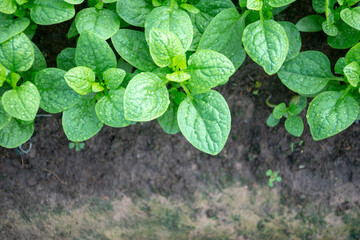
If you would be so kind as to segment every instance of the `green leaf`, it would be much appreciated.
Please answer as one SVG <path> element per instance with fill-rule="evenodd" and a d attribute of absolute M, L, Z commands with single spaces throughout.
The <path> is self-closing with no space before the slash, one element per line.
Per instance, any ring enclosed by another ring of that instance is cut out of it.
<path fill-rule="evenodd" d="M 302 18 L 296 23 L 296 27 L 297 27 L 299 31 L 304 32 L 317 32 L 322 30 L 322 24 L 325 20 L 325 18 L 323 16 L 319 15 L 309 15 L 307 16 Z"/>
<path fill-rule="evenodd" d="M 278 23 L 272 20 L 267 20 L 263 22 L 259 20 L 247 26 L 244 31 L 242 40 L 246 51 L 251 58 L 257 63 L 264 68 L 265 72 L 271 75 L 276 73 L 280 68 L 284 62 L 288 53 L 289 48 L 289 44 L 287 36 L 285 31 L 283 27 Z"/>
<path fill-rule="evenodd" d="M 1 64 L 8 69 L 13 72 L 22 71 L 26 71 L 31 68 L 35 58 L 34 55 L 34 49 L 31 41 L 27 38 L 25 34 L 21 33 L 0 44 L 0 64 Z"/>
<path fill-rule="evenodd" d="M 99 37 L 105 40 L 109 39 L 111 37 L 116 34 L 120 27 L 120 19 L 116 13 L 107 9 L 97 10 L 94 8 L 86 8 L 77 13 L 75 20 L 77 30 L 81 34 L 86 30 L 97 35 Z"/>
<path fill-rule="evenodd" d="M 79 4 L 83 3 L 85 1 L 83 0 L 64 0 L 65 2 L 76 5 Z"/>
<path fill-rule="evenodd" d="M 7 79 L 8 73 L 9 75 L 9 70 L 7 70 L 4 66 L 0 64 L 0 87 L 2 87 L 4 83 Z"/>
<path fill-rule="evenodd" d="M 185 137 L 193 146 L 206 153 L 214 155 L 218 154 L 223 148 L 229 135 L 231 126 L 231 117 L 229 108 L 224 98 L 217 92 L 211 89 L 210 91 L 202 94 L 194 95 L 192 99 L 188 98 L 181 102 L 177 114 L 179 127 L 182 133 Z"/>
<path fill-rule="evenodd" d="M 85 66 L 91 68 L 95 72 L 98 77 L 101 77 L 103 72 L 110 68 L 115 68 L 117 64 L 116 56 L 115 55 L 111 48 L 106 41 L 98 37 L 94 34 L 88 31 L 84 31 L 80 36 L 78 41 L 76 50 L 75 59 L 77 66 Z"/>
<path fill-rule="evenodd" d="M 170 103 L 170 104 L 167 110 L 162 116 L 157 119 L 159 124 L 164 131 L 168 134 L 176 134 L 180 131 L 177 120 L 177 116 L 178 106 L 175 102 L 171 100 Z"/>
<path fill-rule="evenodd" d="M 278 125 L 280 121 L 280 119 L 275 118 L 273 114 L 274 113 L 271 113 L 268 118 L 266 122 L 266 124 L 270 127 L 274 127 Z"/>
<path fill-rule="evenodd" d="M 186 65 L 186 58 L 185 53 L 182 47 L 182 44 L 179 38 L 172 32 L 165 30 L 154 28 L 152 28 L 149 34 L 149 43 L 150 53 L 155 63 L 160 67 L 166 67 L 170 65 L 173 66 L 175 65 L 173 59 L 177 56 L 182 55 L 181 59 L 184 59 Z"/>
<path fill-rule="evenodd" d="M 191 87 L 204 90 L 208 90 L 219 85 L 227 82 L 229 78 L 235 71 L 235 69 L 231 61 L 223 55 L 217 52 L 210 50 L 198 50 L 195 54 L 191 55 L 188 61 L 188 72 L 191 76 L 189 83 Z"/>
<path fill-rule="evenodd" d="M 307 98 L 303 96 L 297 95 L 293 97 L 292 98 L 290 102 L 289 107 L 288 109 L 291 114 L 296 115 L 300 114 L 306 107 L 307 105 Z"/>
<path fill-rule="evenodd" d="M 182 3 L 184 4 L 180 4 L 180 8 L 182 8 L 190 13 L 197 14 L 201 11 L 200 10 L 194 6 L 190 4 Z"/>
<path fill-rule="evenodd" d="M 35 117 L 39 107 L 40 103 L 40 96 L 38 91 L 35 85 L 30 82 L 26 82 L 19 86 L 14 89 L 6 91 L 3 95 L 1 100 L 4 108 L 7 113 L 13 117 L 25 121 L 32 121 Z"/>
<path fill-rule="evenodd" d="M 299 54 L 301 47 L 302 41 L 301 43 L 301 38 L 300 33 L 296 26 L 292 23 L 291 22 L 279 21 L 278 23 L 283 27 L 287 35 L 289 43 L 289 48 L 287 56 L 285 61 L 288 61 L 294 58 Z"/>
<path fill-rule="evenodd" d="M 16 18 L 18 19 L 1 20 L 0 23 L 0 43 L 2 43 L 6 41 L 12 37 L 22 32 L 29 26 L 30 22 L 30 20 L 26 18 Z"/>
<path fill-rule="evenodd" d="M 345 57 L 340 57 L 342 58 L 339 58 L 335 65 L 334 69 L 337 74 L 339 74 L 344 75 L 344 71 L 343 70 L 346 65 L 346 61 Z"/>
<path fill-rule="evenodd" d="M 346 61 L 346 63 L 345 65 L 355 61 L 356 62 L 360 65 L 360 43 L 357 44 L 350 49 L 347 53 L 345 57 Z"/>
<path fill-rule="evenodd" d="M 0 146 L 7 148 L 14 148 L 19 146 L 29 140 L 32 135 L 34 131 L 34 123 L 32 122 L 29 124 L 23 124 L 16 120 L 16 119 L 12 118 L 11 121 L 0 130 Z"/>
<path fill-rule="evenodd" d="M 66 21 L 70 19 L 75 16 L 75 11 L 74 6 L 61 0 L 34 0 L 33 4 L 31 4 L 30 9 L 30 14 L 31 18 L 36 24 L 43 25 L 50 25 Z"/>
<path fill-rule="evenodd" d="M 43 55 L 39 48 L 33 43 L 32 44 L 34 51 L 34 60 L 33 64 L 30 69 L 25 72 L 22 72 L 21 75 L 23 79 L 24 80 L 33 82 L 35 79 L 35 77 L 38 72 L 39 71 L 46 68 L 47 67 L 47 63 L 44 56 Z"/>
<path fill-rule="evenodd" d="M 95 107 L 96 113 L 101 122 L 109 126 L 114 127 L 127 127 L 131 122 L 125 119 L 124 108 L 124 99 L 125 89 L 121 88 L 116 90 L 110 90 L 108 94 L 104 96 L 97 102 Z"/>
<path fill-rule="evenodd" d="M 64 76 L 65 79 L 68 85 L 74 90 L 78 93 L 82 95 L 86 95 L 92 92 L 92 86 L 96 79 L 95 73 L 90 69 L 90 68 L 81 66 L 80 67 L 76 67 L 69 70 Z"/>
<path fill-rule="evenodd" d="M 296 116 L 291 116 L 285 120 L 285 129 L 292 135 L 296 137 L 300 137 L 302 134 L 304 129 L 304 125 L 302 120 L 300 117 Z"/>
<path fill-rule="evenodd" d="M 144 27 L 146 16 L 152 11 L 153 7 L 152 2 L 148 0 L 118 0 L 116 8 L 117 12 L 120 16 L 122 18 L 127 22 L 132 25 L 140 27 Z"/>
<path fill-rule="evenodd" d="M 7 14 L 12 14 L 17 10 L 16 1 L 14 0 L 1 0 L 0 3 L 0 12 Z"/>
<path fill-rule="evenodd" d="M 171 13 L 169 7 L 164 6 L 153 9 L 147 17 L 145 23 L 145 36 L 148 43 L 149 41 L 150 29 L 155 28 L 170 31 L 174 33 L 180 40 L 182 44 L 184 51 L 188 50 L 192 42 L 193 38 L 193 28 L 192 23 L 188 14 L 184 11 L 180 9 L 174 9 Z"/>
<path fill-rule="evenodd" d="M 307 118 L 311 133 L 313 137 L 316 141 L 332 136 L 346 129 L 355 121 L 359 111 L 359 107 L 355 99 L 348 95 L 344 95 L 340 92 L 329 91 L 331 92 L 324 92 L 314 98 L 310 104 L 307 113 Z"/>
<path fill-rule="evenodd" d="M 64 70 L 53 68 L 48 68 L 41 71 L 37 74 L 35 79 L 35 83 L 41 96 L 40 107 L 47 112 L 52 113 L 59 113 L 64 111 L 72 107 L 77 104 L 80 100 L 80 95 L 76 93 L 73 89 L 69 87 L 64 77 L 66 73 Z"/>
<path fill-rule="evenodd" d="M 270 6 L 275 7 L 282 7 L 292 3 L 293 2 L 297 1 L 295 0 L 269 0 L 268 3 Z"/>
<path fill-rule="evenodd" d="M 346 49 L 351 47 L 358 43 L 360 39 L 360 31 L 357 30 L 351 27 L 342 21 L 341 20 L 336 23 L 336 25 L 339 31 L 337 35 L 335 37 L 331 36 L 328 36 L 327 41 L 329 45 L 333 48 L 340 49 Z"/>
<path fill-rule="evenodd" d="M 124 79 L 126 75 L 126 73 L 123 69 L 115 68 L 110 68 L 103 73 L 103 78 L 106 86 L 110 89 L 117 89 L 120 85 Z"/>
<path fill-rule="evenodd" d="M 349 25 L 354 28 L 358 30 L 360 30 L 360 7 L 356 7 L 354 8 L 346 8 L 342 10 L 341 9 L 340 15 L 342 20 Z"/>
<path fill-rule="evenodd" d="M 345 66 L 345 67 L 343 70 L 346 77 L 348 81 L 353 87 L 357 87 L 360 80 L 360 66 L 357 62 L 353 62 L 349 64 Z"/>
<path fill-rule="evenodd" d="M 263 7 L 263 1 L 261 0 L 247 0 L 247 7 L 248 9 L 258 11 L 262 9 Z"/>
<path fill-rule="evenodd" d="M 320 92 L 328 83 L 333 76 L 331 70 L 330 62 L 326 55 L 320 52 L 316 51 L 306 51 L 300 53 L 297 57 L 292 60 L 285 63 L 278 73 L 278 75 L 282 82 L 290 89 L 300 94 L 314 94 Z"/>
<path fill-rule="evenodd" d="M 175 82 L 183 82 L 191 78 L 191 77 L 188 73 L 181 71 L 177 71 L 170 74 L 167 74 L 166 77 L 167 80 Z"/>
<path fill-rule="evenodd" d="M 11 121 L 12 117 L 7 113 L 3 107 L 2 103 L 1 102 L 0 100 L 0 130 L 2 129 Z"/>
<path fill-rule="evenodd" d="M 77 36 L 79 33 L 76 27 L 75 21 L 74 20 L 71 24 L 69 29 L 67 33 L 66 32 L 66 36 L 69 40 L 70 39 Z"/>
<path fill-rule="evenodd" d="M 149 51 L 149 49 L 143 32 L 136 31 L 128 29 L 120 29 L 111 39 L 114 46 L 116 50 L 122 58 L 135 67 L 143 71 L 151 71 L 157 67 L 153 61 Z"/>
<path fill-rule="evenodd" d="M 149 121 L 157 118 L 164 114 L 168 107 L 169 103 L 169 94 L 165 84 L 158 76 L 153 73 L 145 72 L 137 75 L 131 80 L 126 89 L 124 98 L 125 104 L 125 116 L 127 120 L 134 121 Z"/>
<path fill-rule="evenodd" d="M 208 49 L 216 51 L 223 54 L 232 61 L 236 69 L 238 69 L 244 61 L 246 56 L 246 52 L 242 46 L 242 34 L 244 30 L 245 26 L 245 18 L 241 16 L 235 8 L 231 8 L 224 10 L 214 17 L 206 29 L 201 38 L 199 43 L 198 50 L 204 49 Z"/>
<path fill-rule="evenodd" d="M 75 67 L 76 67 L 75 56 L 76 49 L 74 48 L 67 48 L 63 50 L 62 50 L 56 59 L 57 63 L 57 67 L 60 69 L 67 71 Z"/>
<path fill-rule="evenodd" d="M 327 34 L 329 36 L 336 36 L 339 32 L 338 28 L 334 25 L 329 25 L 327 21 L 324 21 L 322 24 L 322 28 L 326 35 Z"/>
<path fill-rule="evenodd" d="M 100 131 L 103 126 L 103 124 L 98 118 L 95 111 L 95 102 L 91 100 L 86 100 L 84 99 L 77 104 L 73 107 L 63 112 L 62 121 L 64 131 L 67 137 L 70 141 L 77 142 L 85 141 L 89 139 L 95 135 Z"/>
<path fill-rule="evenodd" d="M 273 112 L 273 116 L 277 119 L 281 119 L 287 110 L 286 104 L 285 103 L 281 103 L 279 104 L 274 108 Z"/>

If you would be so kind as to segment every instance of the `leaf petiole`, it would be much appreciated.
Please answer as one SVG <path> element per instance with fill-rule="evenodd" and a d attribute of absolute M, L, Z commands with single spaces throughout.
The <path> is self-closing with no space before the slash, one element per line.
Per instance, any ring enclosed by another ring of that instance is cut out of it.
<path fill-rule="evenodd" d="M 180 83 L 181 86 L 184 90 L 188 97 L 192 100 L 193 98 L 190 92 L 186 86 L 184 85 L 186 84 Z"/>

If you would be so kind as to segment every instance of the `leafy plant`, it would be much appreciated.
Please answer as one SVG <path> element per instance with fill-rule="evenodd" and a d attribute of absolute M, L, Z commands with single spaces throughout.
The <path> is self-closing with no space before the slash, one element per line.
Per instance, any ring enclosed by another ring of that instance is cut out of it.
<path fill-rule="evenodd" d="M 331 47 L 339 49 L 346 49 L 355 45 L 360 39 L 360 9 L 359 0 L 313 0 L 312 4 L 315 11 L 320 14 L 324 13 L 325 17 L 318 15 L 310 15 L 300 19 L 296 25 L 299 30 L 305 32 L 315 32 L 323 30 L 328 35 L 327 42 Z"/>
<path fill-rule="evenodd" d="M 298 115 L 305 109 L 307 105 L 307 101 L 306 97 L 297 95 L 293 97 L 290 102 L 289 107 L 286 107 L 286 103 L 281 103 L 277 105 L 272 105 L 267 101 L 268 106 L 274 108 L 273 111 L 268 118 L 266 123 L 270 127 L 274 127 L 278 125 L 282 117 L 286 118 L 284 125 L 286 130 L 292 135 L 298 137 L 302 135 L 304 129 L 304 125 L 302 119 Z"/>
<path fill-rule="evenodd" d="M 84 149 L 85 145 L 85 143 L 83 142 L 70 142 L 69 145 L 69 149 L 74 149 L 75 147 L 75 151 L 79 152 L 80 151 Z"/>
<path fill-rule="evenodd" d="M 320 140 L 334 135 L 346 129 L 358 118 L 359 112 L 359 101 L 360 97 L 358 92 L 360 77 L 360 43 L 350 49 L 344 58 L 340 58 L 335 67 L 335 72 L 343 76 L 337 77 L 332 74 L 329 60 L 323 53 L 315 51 L 306 51 L 301 53 L 294 59 L 284 64 L 284 65 L 278 73 L 280 79 L 290 89 L 302 95 L 314 97 L 309 106 L 306 117 L 314 140 Z"/>
<path fill-rule="evenodd" d="M 269 178 L 268 183 L 268 185 L 271 189 L 274 185 L 274 182 L 281 182 L 282 180 L 283 179 L 279 176 L 279 171 L 275 171 L 273 172 L 270 168 L 268 171 L 267 169 L 266 176 L 270 177 Z"/>
<path fill-rule="evenodd" d="M 26 26 L 26 22 L 17 21 L 15 20 L 9 25 L 18 24 L 19 28 L 13 30 L 2 36 L 3 42 L 0 43 L 0 93 L 1 97 L 0 106 L 0 145 L 4 147 L 11 148 L 17 147 L 27 141 L 31 136 L 34 130 L 34 120 L 40 105 L 40 95 L 38 89 L 32 82 L 34 75 L 41 69 L 46 67 L 45 59 L 40 51 L 21 30 Z"/>

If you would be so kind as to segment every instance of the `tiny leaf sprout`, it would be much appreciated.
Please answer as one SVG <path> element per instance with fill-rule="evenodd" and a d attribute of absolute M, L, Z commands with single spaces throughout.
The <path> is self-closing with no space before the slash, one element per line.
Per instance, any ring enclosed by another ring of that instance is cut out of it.
<path fill-rule="evenodd" d="M 270 168 L 268 171 L 267 169 L 266 176 L 270 177 L 269 178 L 268 185 L 271 189 L 274 185 L 275 180 L 277 182 L 281 182 L 282 178 L 279 176 L 277 175 L 279 175 L 279 171 L 275 171 L 273 172 Z"/>
<path fill-rule="evenodd" d="M 74 149 L 74 147 L 77 152 L 78 152 L 84 149 L 85 145 L 85 143 L 83 142 L 70 142 L 69 145 L 69 149 Z"/>

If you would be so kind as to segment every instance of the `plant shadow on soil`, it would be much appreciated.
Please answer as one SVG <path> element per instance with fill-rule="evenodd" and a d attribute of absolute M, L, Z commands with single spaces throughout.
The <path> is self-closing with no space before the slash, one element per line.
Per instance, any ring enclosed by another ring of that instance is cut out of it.
<path fill-rule="evenodd" d="M 193 148 L 181 134 L 166 135 L 155 121 L 119 129 L 104 127 L 101 132 L 87 142 L 84 151 L 69 150 L 69 143 L 61 127 L 61 114 L 36 118 L 35 132 L 31 140 L 32 147 L 28 155 L 17 149 L 0 149 L 0 239 L 317 239 L 360 239 L 360 222 L 359 218 L 360 196 L 360 145 L 358 141 L 360 129 L 357 123 L 338 135 L 319 142 L 313 141 L 306 123 L 303 136 L 299 138 L 292 137 L 285 130 L 282 124 L 274 128 L 268 128 L 265 122 L 271 111 L 264 102 L 270 95 L 272 103 L 288 102 L 294 94 L 284 87 L 276 75 L 270 76 L 248 58 L 226 85 L 217 88 L 229 104 L 232 116 L 232 127 L 229 139 L 223 151 L 217 156 L 209 156 Z M 47 55 L 49 66 L 54 67 L 56 55 L 65 47 L 74 47 L 75 40 L 61 40 L 69 27 L 68 23 L 47 27 L 39 27 L 34 41 Z M 333 63 L 345 52 L 332 50 L 326 43 L 324 33 L 302 34 L 303 50 L 319 50 L 327 54 Z M 313 12 L 309 0 L 296 2 L 277 18 L 295 23 L 301 16 Z M 267 186 L 268 179 L 265 174 L 268 169 L 279 170 L 283 181 L 270 190 Z M 261 88 L 255 89 L 256 82 L 261 82 Z"/>

